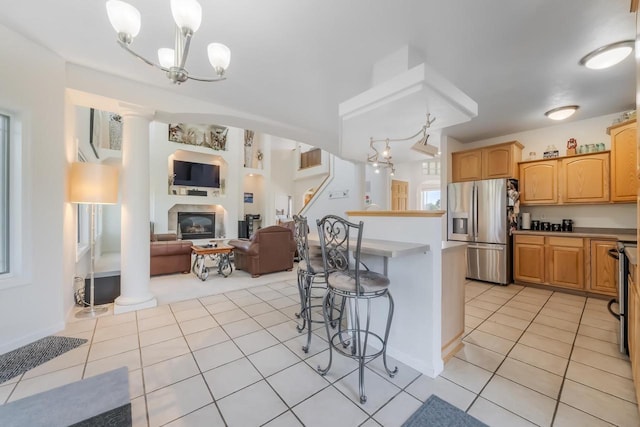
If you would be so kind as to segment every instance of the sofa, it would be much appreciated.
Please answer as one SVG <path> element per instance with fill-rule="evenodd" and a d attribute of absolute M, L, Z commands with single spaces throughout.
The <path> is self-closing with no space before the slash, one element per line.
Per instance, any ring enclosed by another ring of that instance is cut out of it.
<path fill-rule="evenodd" d="M 173 233 L 165 234 L 151 234 L 150 249 L 150 276 L 165 274 L 178 273 L 189 273 L 191 268 L 191 247 L 193 244 L 191 241 L 177 240 L 177 235 Z"/>
<path fill-rule="evenodd" d="M 293 263 L 296 246 L 293 233 L 290 228 L 275 225 L 259 229 L 253 235 L 250 239 L 236 239 L 228 241 L 230 245 L 234 247 L 234 261 L 236 269 L 246 271 L 254 277 L 269 273 L 283 271 L 291 271 L 293 268 Z"/>

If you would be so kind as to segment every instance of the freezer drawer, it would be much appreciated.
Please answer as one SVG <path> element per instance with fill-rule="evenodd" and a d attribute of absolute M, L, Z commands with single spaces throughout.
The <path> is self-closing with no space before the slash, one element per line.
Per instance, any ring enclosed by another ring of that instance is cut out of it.
<path fill-rule="evenodd" d="M 505 285 L 509 283 L 510 279 L 509 253 L 507 245 L 477 244 L 470 244 L 467 248 L 467 278 L 502 284 Z"/>

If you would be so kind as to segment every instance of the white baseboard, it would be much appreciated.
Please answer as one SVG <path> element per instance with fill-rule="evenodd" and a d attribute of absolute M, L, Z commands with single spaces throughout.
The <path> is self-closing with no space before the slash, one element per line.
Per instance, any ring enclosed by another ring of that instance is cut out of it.
<path fill-rule="evenodd" d="M 0 355 L 45 337 L 64 330 L 65 326 L 64 321 L 60 321 L 53 325 L 43 329 L 33 332 L 29 334 L 13 340 L 9 342 L 5 342 L 0 345 Z"/>

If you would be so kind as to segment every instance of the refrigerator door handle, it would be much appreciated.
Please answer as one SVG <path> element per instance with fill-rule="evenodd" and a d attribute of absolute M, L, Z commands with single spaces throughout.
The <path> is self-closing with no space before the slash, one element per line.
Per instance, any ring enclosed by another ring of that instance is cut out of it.
<path fill-rule="evenodd" d="M 473 206 L 474 212 L 474 216 L 473 220 L 474 226 L 474 240 L 477 241 L 478 239 L 478 212 L 479 210 L 478 205 L 479 201 L 478 196 L 478 189 L 477 185 L 474 184 L 473 195 L 474 193 L 474 202 Z"/>
<path fill-rule="evenodd" d="M 466 246 L 471 249 L 491 250 L 505 251 L 505 247 L 503 246 L 485 246 L 471 245 Z"/>

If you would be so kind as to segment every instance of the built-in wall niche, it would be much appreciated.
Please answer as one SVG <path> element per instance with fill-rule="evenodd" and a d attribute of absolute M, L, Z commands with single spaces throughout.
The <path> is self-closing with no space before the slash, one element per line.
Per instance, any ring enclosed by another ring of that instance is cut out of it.
<path fill-rule="evenodd" d="M 100 158 L 100 150 L 121 150 L 122 142 L 122 117 L 116 113 L 91 108 L 89 115 L 89 142 L 97 159 Z"/>
<path fill-rule="evenodd" d="M 226 236 L 225 224 L 226 218 L 226 212 L 222 205 L 206 205 L 184 204 L 175 204 L 168 210 L 168 227 L 169 231 L 178 234 L 178 213 L 182 212 L 201 213 L 215 213 L 215 218 L 214 233 L 216 238 Z"/>
<path fill-rule="evenodd" d="M 262 175 L 252 173 L 244 176 L 243 187 L 244 210 L 243 215 L 252 214 L 257 214 L 264 215 L 264 211 L 265 185 L 265 180 Z"/>
<path fill-rule="evenodd" d="M 218 151 L 222 151 L 226 150 L 228 127 L 217 125 L 203 125 L 180 123 L 168 124 L 168 140 L 172 142 L 208 148 Z"/>
<path fill-rule="evenodd" d="M 167 161 L 168 179 L 168 194 L 177 195 L 188 195 L 218 197 L 225 194 L 226 184 L 226 179 L 228 175 L 228 164 L 224 158 L 220 156 L 181 150 L 178 150 L 169 156 Z"/>

